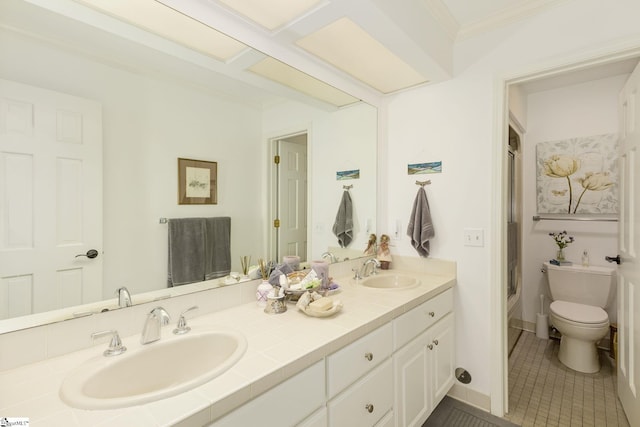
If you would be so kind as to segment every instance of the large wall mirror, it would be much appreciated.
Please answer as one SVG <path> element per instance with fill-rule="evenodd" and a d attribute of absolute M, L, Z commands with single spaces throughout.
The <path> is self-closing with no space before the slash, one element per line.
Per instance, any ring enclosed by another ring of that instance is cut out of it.
<path fill-rule="evenodd" d="M 257 76 L 246 77 L 250 59 L 266 56 L 250 49 L 241 62 L 218 63 L 213 59 L 173 44 L 123 22 L 116 25 L 117 31 L 106 31 L 89 18 L 98 12 L 87 12 L 87 19 L 75 20 L 22 0 L 5 0 L 0 6 L 0 120 L 0 212 L 0 333 L 81 315 L 114 301 L 116 289 L 126 285 L 135 303 L 203 289 L 196 285 L 167 288 L 167 225 L 162 218 L 231 216 L 232 270 L 240 270 L 240 256 L 269 259 L 274 256 L 273 217 L 274 198 L 271 158 L 278 141 L 304 135 L 307 170 L 305 257 L 311 261 L 339 243 L 331 230 L 345 185 L 351 185 L 354 214 L 354 239 L 349 247 L 353 256 L 361 253 L 376 223 L 376 171 L 377 109 L 360 101 L 336 107 L 266 80 L 262 86 Z M 31 152 L 14 144 L 31 144 L 29 138 L 6 145 L 7 134 L 33 124 L 30 137 L 37 139 L 39 122 L 33 118 L 51 94 L 88 106 L 87 115 L 53 113 L 50 120 L 62 125 L 57 137 L 71 140 L 93 134 L 101 141 L 94 163 L 79 164 L 71 151 L 55 155 L 53 166 L 42 166 Z M 179 205 L 177 197 L 178 157 L 217 162 L 217 205 Z M 60 210 L 51 193 L 61 178 L 78 184 L 76 190 L 56 195 L 59 200 L 73 201 L 73 209 Z M 36 249 L 43 235 L 52 236 L 62 250 L 52 255 Z M 49 274 L 43 282 L 37 278 L 58 257 L 67 257 L 69 267 Z M 91 265 L 98 265 L 98 284 L 94 286 L 73 275 L 89 275 Z M 359 169 L 359 179 L 340 181 L 336 173 Z M 88 172 L 95 188 L 77 178 Z M 98 258 L 85 257 L 90 248 L 98 250 Z M 245 77 L 233 78 L 232 69 Z M 30 106 L 29 97 L 39 100 Z"/>

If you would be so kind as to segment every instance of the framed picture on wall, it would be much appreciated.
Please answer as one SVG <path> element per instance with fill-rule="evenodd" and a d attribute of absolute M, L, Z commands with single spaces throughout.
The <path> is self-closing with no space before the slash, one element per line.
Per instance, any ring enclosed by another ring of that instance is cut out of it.
<path fill-rule="evenodd" d="M 178 203 L 182 205 L 199 204 L 217 204 L 217 162 L 178 158 Z"/>

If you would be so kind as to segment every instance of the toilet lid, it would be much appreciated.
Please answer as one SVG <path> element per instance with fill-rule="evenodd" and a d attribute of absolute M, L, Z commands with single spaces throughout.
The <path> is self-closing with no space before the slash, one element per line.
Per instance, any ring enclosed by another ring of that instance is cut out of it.
<path fill-rule="evenodd" d="M 556 315 L 570 321 L 588 324 L 596 324 L 606 322 L 608 321 L 608 315 L 602 308 L 593 306 L 570 302 L 562 301 L 553 301 L 550 306 L 550 310 Z"/>

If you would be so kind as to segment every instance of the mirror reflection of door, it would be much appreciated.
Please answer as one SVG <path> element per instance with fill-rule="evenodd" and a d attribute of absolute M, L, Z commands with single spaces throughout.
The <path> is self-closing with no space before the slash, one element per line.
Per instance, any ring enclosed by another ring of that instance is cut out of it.
<path fill-rule="evenodd" d="M 307 134 L 303 133 L 276 140 L 277 154 L 280 162 L 275 162 L 277 182 L 276 201 L 276 214 L 279 224 L 276 224 L 276 260 L 281 261 L 283 256 L 296 255 L 303 261 L 307 261 Z"/>
<path fill-rule="evenodd" d="M 102 107 L 96 102 L 5 80 L 0 81 L 0 319 L 20 316 L 102 300 L 102 256 L 94 257 L 85 256 L 88 250 L 102 248 Z"/>

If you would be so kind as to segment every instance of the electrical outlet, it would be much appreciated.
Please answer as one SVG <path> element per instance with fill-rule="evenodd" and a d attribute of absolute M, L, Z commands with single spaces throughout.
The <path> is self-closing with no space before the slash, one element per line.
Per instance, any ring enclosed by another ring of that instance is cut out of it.
<path fill-rule="evenodd" d="M 469 246 L 484 247 L 484 234 L 483 229 L 479 229 L 465 228 L 463 233 L 464 239 L 464 246 Z"/>

